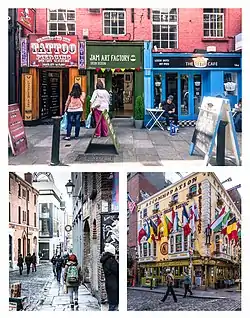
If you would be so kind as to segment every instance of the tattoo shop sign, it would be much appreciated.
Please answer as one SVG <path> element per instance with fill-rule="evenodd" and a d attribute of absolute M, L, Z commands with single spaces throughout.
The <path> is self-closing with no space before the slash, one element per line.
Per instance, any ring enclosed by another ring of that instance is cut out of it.
<path fill-rule="evenodd" d="M 77 36 L 42 36 L 33 34 L 29 36 L 30 48 L 29 47 L 30 62 L 30 67 L 42 67 L 46 68 L 51 67 L 77 67 L 78 61 L 78 51 Z"/>

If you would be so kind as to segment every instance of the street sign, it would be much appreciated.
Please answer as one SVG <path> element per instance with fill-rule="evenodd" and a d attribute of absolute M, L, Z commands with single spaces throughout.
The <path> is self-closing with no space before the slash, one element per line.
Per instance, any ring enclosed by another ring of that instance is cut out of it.
<path fill-rule="evenodd" d="M 72 226 L 70 225 L 66 225 L 65 227 L 65 231 L 68 232 L 70 232 L 72 230 Z"/>

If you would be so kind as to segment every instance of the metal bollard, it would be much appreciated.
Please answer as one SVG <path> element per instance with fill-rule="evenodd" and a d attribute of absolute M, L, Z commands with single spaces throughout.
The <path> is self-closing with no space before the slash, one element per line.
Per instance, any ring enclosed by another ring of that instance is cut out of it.
<path fill-rule="evenodd" d="M 54 116 L 56 117 L 52 117 L 53 121 L 53 131 L 52 142 L 51 161 L 50 165 L 54 166 L 59 165 L 60 161 L 59 160 L 60 142 L 60 123 L 62 119 L 62 117 L 60 116 Z"/>
<path fill-rule="evenodd" d="M 154 289 L 153 288 L 153 278 L 151 278 L 150 290 Z"/>
<path fill-rule="evenodd" d="M 217 141 L 216 158 L 216 165 L 221 166 L 225 166 L 225 130 L 226 126 L 228 123 L 224 121 L 220 121 L 219 127 L 218 130 Z"/>

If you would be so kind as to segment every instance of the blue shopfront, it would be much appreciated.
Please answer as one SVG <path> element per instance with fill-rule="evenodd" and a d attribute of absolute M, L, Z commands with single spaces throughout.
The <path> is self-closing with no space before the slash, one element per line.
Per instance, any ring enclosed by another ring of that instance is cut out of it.
<path fill-rule="evenodd" d="M 193 124 L 197 118 L 202 100 L 204 96 L 220 96 L 230 99 L 231 108 L 237 103 L 242 94 L 241 59 L 241 54 L 237 53 L 209 53 L 203 54 L 181 53 L 153 53 L 151 41 L 144 44 L 144 86 L 145 108 L 151 108 L 158 107 L 161 100 L 166 100 L 167 96 L 173 95 L 179 122 L 184 125 Z M 145 122 L 148 121 L 147 111 L 145 113 Z"/>

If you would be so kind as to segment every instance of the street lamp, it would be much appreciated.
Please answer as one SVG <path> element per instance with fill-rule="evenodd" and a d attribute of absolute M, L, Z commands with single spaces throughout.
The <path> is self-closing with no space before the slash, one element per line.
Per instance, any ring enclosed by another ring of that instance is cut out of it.
<path fill-rule="evenodd" d="M 232 180 L 232 178 L 230 177 L 227 179 L 220 183 L 222 184 L 227 182 L 231 182 Z"/>
<path fill-rule="evenodd" d="M 78 200 L 83 202 L 81 203 L 85 203 L 87 199 L 86 198 L 82 193 L 78 194 L 80 195 L 72 196 L 73 190 L 75 187 L 75 186 L 72 182 L 71 180 L 68 180 L 67 184 L 65 185 L 67 193 L 70 196 L 68 197 L 76 198 L 80 199 Z"/>

